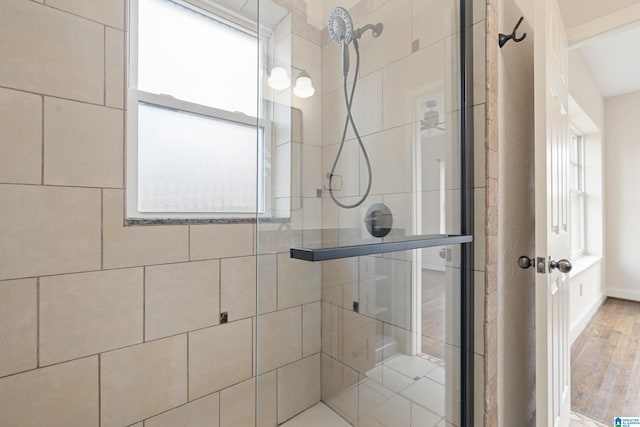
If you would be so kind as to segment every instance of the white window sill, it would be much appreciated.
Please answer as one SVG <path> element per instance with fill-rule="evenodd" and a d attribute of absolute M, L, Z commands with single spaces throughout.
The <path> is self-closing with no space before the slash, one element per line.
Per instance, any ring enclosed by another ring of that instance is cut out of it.
<path fill-rule="evenodd" d="M 578 275 L 587 270 L 602 260 L 603 256 L 589 255 L 583 255 L 578 258 L 572 261 L 573 267 L 569 275 L 570 279 Z"/>

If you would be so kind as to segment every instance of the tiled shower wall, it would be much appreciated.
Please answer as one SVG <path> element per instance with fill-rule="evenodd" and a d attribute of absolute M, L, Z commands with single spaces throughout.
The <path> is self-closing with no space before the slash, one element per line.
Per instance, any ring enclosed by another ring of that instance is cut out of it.
<path fill-rule="evenodd" d="M 124 1 L 2 0 L 0 20 L 0 324 L 0 424 L 10 426 L 57 426 L 100 427 L 202 425 L 247 427 L 256 419 L 256 380 L 258 384 L 258 425 L 271 427 L 312 405 L 320 399 L 320 265 L 289 260 L 287 244 L 274 244 L 279 235 L 257 233 L 255 224 L 160 225 L 124 226 L 125 8 Z M 228 312 L 230 323 L 219 325 L 219 313 Z M 258 279 L 258 300 L 256 308 L 256 275 Z"/>

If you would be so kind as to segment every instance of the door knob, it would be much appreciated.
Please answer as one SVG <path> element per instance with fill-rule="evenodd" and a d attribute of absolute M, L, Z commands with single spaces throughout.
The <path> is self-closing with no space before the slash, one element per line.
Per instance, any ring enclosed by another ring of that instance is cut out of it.
<path fill-rule="evenodd" d="M 534 264 L 533 259 L 530 258 L 526 256 L 522 256 L 518 258 L 518 264 L 520 268 L 525 269 L 532 267 Z"/>
<path fill-rule="evenodd" d="M 518 259 L 518 263 L 519 267 L 523 269 L 527 269 L 535 266 L 535 270 L 539 273 L 544 274 L 546 267 L 546 261 L 544 257 L 530 258 L 526 256 L 520 256 Z"/>
<path fill-rule="evenodd" d="M 565 259 L 563 259 L 556 261 L 549 258 L 549 270 L 550 272 L 557 268 L 561 273 L 568 273 L 572 270 L 572 266 L 571 262 Z"/>

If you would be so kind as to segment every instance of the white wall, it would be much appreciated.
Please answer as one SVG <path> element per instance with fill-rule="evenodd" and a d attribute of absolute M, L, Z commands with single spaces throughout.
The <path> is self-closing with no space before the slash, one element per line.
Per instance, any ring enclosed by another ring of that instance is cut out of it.
<path fill-rule="evenodd" d="M 569 52 L 569 88 L 570 96 L 574 99 L 581 109 L 588 117 L 595 127 L 588 130 L 581 129 L 581 131 L 589 133 L 604 129 L 604 104 L 603 97 L 580 51 L 576 49 Z M 575 111 L 570 111 L 571 117 L 571 121 L 575 123 L 574 116 Z"/>
<path fill-rule="evenodd" d="M 605 126 L 604 111 L 604 99 L 579 50 L 572 50 L 569 56 L 569 88 L 571 99 L 569 106 L 570 123 L 584 136 L 585 162 L 585 222 L 587 226 L 585 245 L 585 256 L 580 259 L 573 259 L 574 269 L 571 275 L 570 286 L 570 336 L 572 342 L 587 325 L 605 298 L 604 267 L 602 260 L 603 249 L 603 131 Z"/>
<path fill-rule="evenodd" d="M 577 273 L 571 275 L 570 298 L 570 342 L 572 343 L 588 324 L 606 298 L 606 294 L 604 284 L 602 279 L 603 273 L 603 259 L 597 259 L 590 267 Z"/>
<path fill-rule="evenodd" d="M 640 104 L 640 92 L 605 99 L 605 168 L 606 172 L 605 189 L 606 196 L 605 221 L 606 281 L 609 295 L 612 296 L 640 301 L 640 263 L 638 259 L 638 242 L 640 238 L 640 221 L 638 221 L 640 209 L 640 197 L 638 197 L 638 186 L 640 182 Z"/>

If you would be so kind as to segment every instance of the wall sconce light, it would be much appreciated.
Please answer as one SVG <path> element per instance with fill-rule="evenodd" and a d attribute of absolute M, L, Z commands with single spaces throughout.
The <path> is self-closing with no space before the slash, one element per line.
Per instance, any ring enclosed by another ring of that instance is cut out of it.
<path fill-rule="evenodd" d="M 296 84 L 293 90 L 294 95 L 300 98 L 307 98 L 313 96 L 315 92 L 315 88 L 312 86 L 312 82 L 310 76 L 306 71 L 302 70 L 296 79 Z"/>
<path fill-rule="evenodd" d="M 281 67 L 274 67 L 271 71 L 270 77 L 268 79 L 268 83 L 270 87 L 276 90 L 283 90 L 289 87 L 291 83 L 289 78 L 285 69 Z"/>

